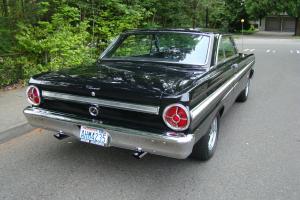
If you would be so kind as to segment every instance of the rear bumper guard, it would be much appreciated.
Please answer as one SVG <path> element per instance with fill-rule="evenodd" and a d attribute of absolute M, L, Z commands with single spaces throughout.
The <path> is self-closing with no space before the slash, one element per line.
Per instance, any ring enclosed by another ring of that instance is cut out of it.
<path fill-rule="evenodd" d="M 107 146 L 112 146 L 131 150 L 135 150 L 138 148 L 142 148 L 146 152 L 153 154 L 165 156 L 180 159 L 186 158 L 191 154 L 195 141 L 194 135 L 192 134 L 176 136 L 169 136 L 165 133 L 159 134 L 120 127 L 103 124 L 97 121 L 66 116 L 65 114 L 51 111 L 35 107 L 28 107 L 24 109 L 24 114 L 31 125 L 37 127 L 54 131 L 61 131 L 65 134 L 74 136 L 79 139 L 79 133 L 81 125 L 105 129 L 109 134 L 109 142 Z"/>

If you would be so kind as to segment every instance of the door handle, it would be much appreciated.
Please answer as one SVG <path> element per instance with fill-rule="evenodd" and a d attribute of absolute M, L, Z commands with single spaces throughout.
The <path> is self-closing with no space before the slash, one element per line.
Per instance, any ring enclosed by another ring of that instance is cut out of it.
<path fill-rule="evenodd" d="M 234 64 L 230 67 L 233 69 L 236 69 L 240 66 L 238 64 Z"/>

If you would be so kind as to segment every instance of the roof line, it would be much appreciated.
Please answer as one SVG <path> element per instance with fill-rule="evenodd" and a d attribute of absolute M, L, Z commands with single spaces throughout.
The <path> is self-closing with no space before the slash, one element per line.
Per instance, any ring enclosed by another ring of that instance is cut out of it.
<path fill-rule="evenodd" d="M 146 32 L 184 32 L 197 33 L 210 34 L 214 34 L 217 32 L 210 31 L 212 32 L 199 29 L 182 29 L 166 28 L 159 29 L 155 28 L 157 29 L 130 29 L 125 31 L 124 33 L 129 33 Z"/>

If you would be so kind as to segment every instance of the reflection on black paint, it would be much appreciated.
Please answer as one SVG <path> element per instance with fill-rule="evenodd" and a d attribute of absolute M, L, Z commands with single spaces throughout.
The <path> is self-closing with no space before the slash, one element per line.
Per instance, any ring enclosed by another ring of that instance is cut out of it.
<path fill-rule="evenodd" d="M 72 89 L 76 88 L 81 89 L 85 89 L 87 85 L 90 87 L 101 88 L 101 94 L 106 93 L 119 92 L 120 95 L 124 94 L 129 91 L 135 94 L 142 94 L 148 96 L 159 97 L 162 95 L 178 95 L 184 88 L 188 88 L 193 82 L 195 80 L 205 72 L 205 70 L 198 66 L 198 70 L 189 70 L 187 68 L 163 64 L 142 62 L 144 63 L 136 62 L 129 62 L 104 61 L 88 66 L 83 66 L 69 69 L 65 69 L 58 72 L 52 72 L 33 77 L 40 81 L 46 81 L 48 85 L 64 86 L 68 86 Z"/>

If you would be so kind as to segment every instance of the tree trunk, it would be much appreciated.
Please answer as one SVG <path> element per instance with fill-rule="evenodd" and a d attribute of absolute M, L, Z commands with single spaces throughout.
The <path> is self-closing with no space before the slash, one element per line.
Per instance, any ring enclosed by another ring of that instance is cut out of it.
<path fill-rule="evenodd" d="M 194 30 L 196 26 L 196 20 L 195 16 L 193 16 L 193 19 L 192 26 Z"/>
<path fill-rule="evenodd" d="M 259 17 L 259 27 L 263 26 L 262 25 L 262 17 Z"/>
<path fill-rule="evenodd" d="M 152 18 L 152 26 L 154 24 L 156 15 L 156 12 L 154 12 Z"/>
<path fill-rule="evenodd" d="M 7 0 L 3 0 L 3 11 L 4 17 L 8 17 L 8 4 Z"/>
<path fill-rule="evenodd" d="M 197 4 L 196 0 L 192 2 L 193 9 L 192 7 L 193 10 L 192 15 L 192 26 L 194 30 L 196 26 L 196 18 Z"/>
<path fill-rule="evenodd" d="M 23 17 L 25 16 L 25 7 L 24 0 L 21 0 L 21 4 Z"/>
<path fill-rule="evenodd" d="M 295 30 L 295 36 L 300 36 L 300 22 L 299 17 L 296 17 Z"/>
<path fill-rule="evenodd" d="M 208 16 L 208 7 L 206 7 L 206 20 L 205 18 L 206 23 L 205 27 L 208 28 L 208 19 L 209 21 Z"/>

